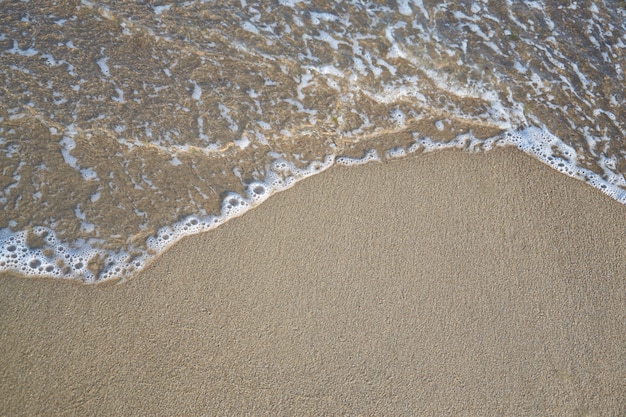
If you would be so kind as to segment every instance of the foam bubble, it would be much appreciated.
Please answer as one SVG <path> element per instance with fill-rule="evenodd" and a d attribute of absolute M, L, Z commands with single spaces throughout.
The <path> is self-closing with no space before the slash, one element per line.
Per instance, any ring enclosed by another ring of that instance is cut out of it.
<path fill-rule="evenodd" d="M 404 127 L 406 123 L 406 116 L 399 108 L 395 108 L 391 113 L 390 115 L 392 119 L 398 127 Z"/>
<path fill-rule="evenodd" d="M 103 255 L 103 251 L 96 250 L 81 242 L 77 242 L 76 247 L 71 247 L 60 242 L 52 230 L 41 227 L 34 227 L 31 232 L 43 240 L 43 246 L 39 248 L 32 248 L 28 246 L 27 231 L 12 232 L 9 228 L 0 229 L 0 270 L 13 270 L 31 276 L 35 276 L 59 278 L 78 278 L 88 283 L 95 282 L 98 278 L 89 267 L 90 260 Z"/>
<path fill-rule="evenodd" d="M 381 161 L 375 149 L 371 149 L 361 158 L 355 158 L 344 156 L 338 157 L 335 162 L 340 165 L 349 166 L 362 165 L 374 161 Z"/>
<path fill-rule="evenodd" d="M 241 214 L 245 211 L 247 211 L 248 203 L 243 197 L 238 194 L 234 193 L 227 194 L 222 203 L 222 215 L 228 218 L 237 216 Z"/>
<path fill-rule="evenodd" d="M 248 198 L 257 203 L 261 202 L 268 198 L 270 193 L 270 189 L 266 183 L 258 181 L 254 181 L 246 186 L 246 191 Z"/>
<path fill-rule="evenodd" d="M 407 155 L 407 152 L 404 148 L 400 147 L 396 147 L 386 151 L 385 156 L 388 159 L 392 159 L 399 158 L 403 157 Z"/>

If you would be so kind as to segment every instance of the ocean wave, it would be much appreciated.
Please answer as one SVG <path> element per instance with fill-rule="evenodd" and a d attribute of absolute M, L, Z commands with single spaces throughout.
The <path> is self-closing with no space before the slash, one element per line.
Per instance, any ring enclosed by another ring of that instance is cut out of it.
<path fill-rule="evenodd" d="M 401 1 L 391 4 L 363 1 L 204 2 L 200 1 L 148 3 L 82 0 L 52 6 L 42 0 L 8 4 L 0 33 L 0 72 L 5 82 L 0 91 L 0 201 L 5 213 L 0 220 L 0 271 L 96 282 L 131 277 L 181 237 L 211 229 L 265 201 L 268 197 L 336 164 L 353 165 L 454 148 L 475 152 L 513 145 L 563 173 L 584 181 L 620 202 L 626 203 L 626 166 L 623 57 L 626 46 L 626 8 L 619 2 L 553 2 Z"/>

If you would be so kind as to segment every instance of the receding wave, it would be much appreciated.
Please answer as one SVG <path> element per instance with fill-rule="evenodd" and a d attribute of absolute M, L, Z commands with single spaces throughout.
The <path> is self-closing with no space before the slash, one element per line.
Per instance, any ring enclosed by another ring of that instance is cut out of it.
<path fill-rule="evenodd" d="M 626 139 L 625 92 L 626 5 L 618 1 L 456 1 L 400 0 L 396 2 L 283 0 L 268 2 L 158 1 L 80 1 L 51 3 L 46 1 L 0 2 L 3 11 L 0 28 L 0 168 L 0 201 L 4 213 L 0 218 L 0 271 L 15 271 L 25 275 L 80 279 L 86 282 L 129 278 L 181 237 L 211 229 L 263 202 L 269 196 L 336 164 L 349 165 L 416 155 L 445 148 L 486 151 L 498 146 L 515 146 L 563 173 L 580 179 L 626 204 Z"/>

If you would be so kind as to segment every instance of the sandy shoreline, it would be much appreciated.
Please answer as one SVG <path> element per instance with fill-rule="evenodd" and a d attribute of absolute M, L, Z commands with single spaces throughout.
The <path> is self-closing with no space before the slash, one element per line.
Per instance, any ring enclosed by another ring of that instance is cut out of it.
<path fill-rule="evenodd" d="M 132 281 L 117 286 L 89 287 L 48 280 L 27 280 L 8 276 L 0 277 L 0 415 L 443 415 L 626 415 L 626 215 L 626 208 L 585 184 L 560 174 L 518 151 L 507 149 L 484 154 L 441 152 L 393 163 L 334 169 L 309 179 L 212 232 L 184 239 Z"/>

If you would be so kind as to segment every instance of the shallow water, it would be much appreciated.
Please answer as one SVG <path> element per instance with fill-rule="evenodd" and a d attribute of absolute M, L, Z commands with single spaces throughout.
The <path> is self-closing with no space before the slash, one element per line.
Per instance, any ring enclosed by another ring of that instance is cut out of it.
<path fill-rule="evenodd" d="M 453 147 L 485 152 L 496 146 L 516 146 L 562 172 L 587 182 L 626 204 L 626 134 L 625 95 L 626 4 L 622 1 L 355 1 L 337 2 L 282 0 L 275 2 L 155 1 L 84 1 L 51 2 L 47 1 L 0 1 L 0 168 L 0 202 L 4 210 L 0 220 L 0 269 L 33 275 L 80 279 L 87 282 L 129 277 L 182 236 L 208 230 L 264 201 L 267 197 L 333 165 L 379 161 Z"/>

